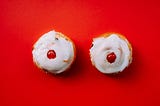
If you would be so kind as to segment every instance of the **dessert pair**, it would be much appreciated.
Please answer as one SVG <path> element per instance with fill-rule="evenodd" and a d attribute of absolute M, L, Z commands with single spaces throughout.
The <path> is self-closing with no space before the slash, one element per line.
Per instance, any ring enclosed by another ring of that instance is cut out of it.
<path fill-rule="evenodd" d="M 58 74 L 63 72 L 69 69 L 73 63 L 76 57 L 76 51 L 75 46 L 72 40 L 63 34 L 59 32 L 57 32 L 53 30 L 41 36 L 35 44 L 34 44 L 32 52 L 33 58 L 34 63 L 41 69 L 54 74 Z M 89 51 L 90 51 L 90 58 L 93 65 L 94 66 L 101 72 L 107 74 L 122 72 L 125 68 L 129 66 L 129 65 L 132 61 L 132 49 L 131 45 L 128 41 L 124 36 L 117 33 L 106 33 L 94 39 L 93 38 L 92 46 Z"/>

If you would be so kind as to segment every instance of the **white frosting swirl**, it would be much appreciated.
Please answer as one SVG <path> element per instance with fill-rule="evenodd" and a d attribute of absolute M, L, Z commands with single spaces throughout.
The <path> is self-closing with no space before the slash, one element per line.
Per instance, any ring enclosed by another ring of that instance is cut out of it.
<path fill-rule="evenodd" d="M 73 61 L 75 56 L 74 48 L 74 44 L 68 39 L 63 35 L 59 33 L 54 31 L 51 31 L 41 36 L 37 42 L 35 43 L 33 51 L 32 50 L 33 58 L 34 62 L 38 65 L 37 66 L 52 73 L 60 73 L 64 71 L 69 68 Z M 47 52 L 50 50 L 54 50 L 56 54 L 56 57 L 53 59 L 49 59 L 47 56 Z"/>
<path fill-rule="evenodd" d="M 124 39 L 120 38 L 120 36 L 116 34 L 112 34 L 106 37 L 103 37 L 95 38 L 92 43 L 93 45 L 91 49 L 90 50 L 90 54 L 92 63 L 100 72 L 105 73 L 115 73 L 123 71 L 131 62 L 132 56 L 132 50 L 129 50 L 132 48 L 129 48 L 129 44 L 127 40 L 128 39 Z M 106 56 L 113 52 L 114 52 L 116 56 L 116 60 L 112 63 L 111 63 L 106 60 Z"/>

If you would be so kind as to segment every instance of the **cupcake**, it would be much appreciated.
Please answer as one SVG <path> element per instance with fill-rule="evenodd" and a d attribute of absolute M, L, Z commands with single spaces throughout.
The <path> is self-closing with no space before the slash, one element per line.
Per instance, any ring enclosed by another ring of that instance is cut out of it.
<path fill-rule="evenodd" d="M 132 60 L 132 49 L 131 45 L 128 41 L 123 35 L 115 33 L 106 33 L 98 37 L 93 39 L 92 46 L 90 49 L 90 55 L 92 64 L 96 67 L 96 69 L 103 73 L 108 74 L 116 73 L 121 72 L 127 67 L 131 64 Z"/>
<path fill-rule="evenodd" d="M 63 72 L 70 68 L 75 59 L 76 54 L 75 51 L 75 46 L 71 39 L 68 38 L 68 37 L 61 33 L 53 30 L 41 36 L 35 44 L 34 44 L 32 52 L 33 57 L 33 61 L 36 65 L 38 67 L 41 69 L 54 74 L 58 74 Z"/>

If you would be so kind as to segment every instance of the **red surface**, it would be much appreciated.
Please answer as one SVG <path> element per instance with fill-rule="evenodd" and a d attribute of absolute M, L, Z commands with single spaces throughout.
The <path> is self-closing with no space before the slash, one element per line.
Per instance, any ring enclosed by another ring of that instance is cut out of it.
<path fill-rule="evenodd" d="M 0 64 L 1 68 L 0 79 L 0 106 L 36 106 L 34 105 L 45 106 L 50 105 L 55 106 L 59 105 L 88 106 L 130 106 L 160 106 L 160 70 L 159 68 L 160 64 L 159 59 L 160 49 L 159 45 L 160 25 L 160 4 L 159 0 L 115 0 L 71 0 L 41 0 L 37 1 L 31 0 L 7 0 L 0 2 L 0 27 L 1 37 L 0 41 L 1 47 L 1 51 L 0 55 L 1 59 Z M 37 39 L 43 34 L 53 29 L 59 31 L 67 35 L 75 42 L 77 49 L 77 58 L 69 72 L 58 76 L 48 75 L 41 71 L 33 64 L 31 50 L 32 52 L 32 46 Z M 117 32 L 125 35 L 131 43 L 133 47 L 133 62 L 129 68 L 122 74 L 113 76 L 104 75 L 97 71 L 91 64 L 88 51 L 90 47 L 92 38 L 106 32 Z"/>

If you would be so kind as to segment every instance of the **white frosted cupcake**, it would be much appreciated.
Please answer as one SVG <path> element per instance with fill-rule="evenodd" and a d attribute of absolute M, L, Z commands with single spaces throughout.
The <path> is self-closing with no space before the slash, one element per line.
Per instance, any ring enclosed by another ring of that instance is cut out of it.
<path fill-rule="evenodd" d="M 129 66 L 129 65 L 132 61 L 132 49 L 131 45 L 126 38 L 122 35 L 115 33 L 106 33 L 98 37 L 93 39 L 92 46 L 90 50 L 90 55 L 92 64 L 101 72 L 107 74 L 122 72 L 125 68 Z"/>
<path fill-rule="evenodd" d="M 75 52 L 75 48 L 74 44 L 71 39 L 70 39 L 66 36 L 59 32 L 57 32 L 53 30 L 41 36 L 35 44 L 34 44 L 32 52 L 33 58 L 34 63 L 41 69 L 46 71 L 52 73 L 56 74 L 61 73 L 65 71 L 70 68 L 75 59 L 76 54 Z"/>

